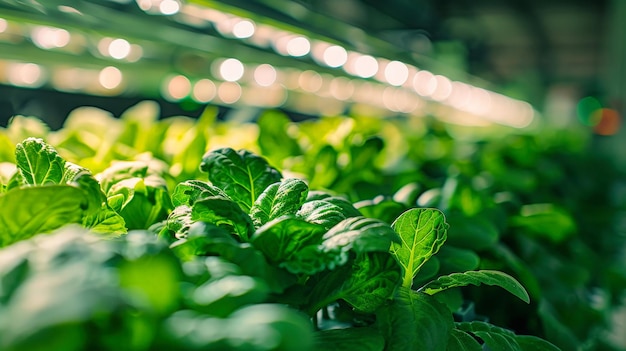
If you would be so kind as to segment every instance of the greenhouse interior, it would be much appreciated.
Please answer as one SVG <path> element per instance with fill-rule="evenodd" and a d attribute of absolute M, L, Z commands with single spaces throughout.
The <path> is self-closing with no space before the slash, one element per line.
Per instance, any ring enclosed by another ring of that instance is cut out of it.
<path fill-rule="evenodd" d="M 282 351 L 626 351 L 626 126 L 626 0 L 549 0 L 545 1 L 323 0 L 0 0 L 0 351 L 189 351 L 193 350 Z"/>

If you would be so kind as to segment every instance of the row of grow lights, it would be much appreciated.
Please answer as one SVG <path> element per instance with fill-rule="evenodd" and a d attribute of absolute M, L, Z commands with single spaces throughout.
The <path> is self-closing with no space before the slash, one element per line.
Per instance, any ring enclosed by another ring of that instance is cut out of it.
<path fill-rule="evenodd" d="M 247 63 L 236 57 L 214 57 L 203 62 L 209 69 L 204 76 L 173 73 L 174 69 L 146 71 L 136 70 L 140 66 L 150 66 L 152 57 L 158 56 L 158 49 L 153 42 L 92 34 L 56 26 L 24 23 L 0 18 L 0 43 L 17 44 L 32 43 L 35 55 L 51 52 L 61 55 L 89 56 L 93 64 L 84 66 L 77 59 L 70 64 L 42 64 L 0 54 L 0 82 L 18 86 L 37 88 L 46 85 L 62 91 L 79 91 L 99 95 L 113 95 L 128 94 L 144 89 L 136 85 L 142 83 L 160 87 L 156 93 L 172 101 L 192 99 L 199 103 L 211 103 L 273 107 L 284 106 L 313 113 L 338 114 L 350 109 L 359 113 L 423 115 L 429 113 L 447 117 L 457 123 L 470 124 L 496 123 L 521 128 L 531 125 L 535 112 L 529 104 L 497 93 L 418 68 L 406 62 L 379 57 L 347 49 L 343 46 L 282 29 L 204 6 L 170 0 L 138 0 L 135 4 L 147 16 L 165 16 L 177 23 L 200 29 L 211 28 L 225 40 L 271 52 L 276 55 L 311 64 L 310 68 L 299 68 L 267 62 Z M 81 15 L 80 9 L 59 5 L 58 11 Z"/>

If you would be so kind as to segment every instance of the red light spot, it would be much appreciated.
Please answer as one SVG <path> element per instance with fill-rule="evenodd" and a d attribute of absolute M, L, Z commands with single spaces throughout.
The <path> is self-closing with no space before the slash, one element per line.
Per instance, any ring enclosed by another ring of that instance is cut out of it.
<path fill-rule="evenodd" d="M 607 136 L 616 134 L 619 130 L 621 123 L 621 117 L 618 111 L 613 109 L 605 108 L 594 111 L 594 119 L 598 118 L 599 122 L 594 126 L 594 131 L 596 134 L 603 135 Z M 600 116 L 596 117 L 596 114 Z"/>

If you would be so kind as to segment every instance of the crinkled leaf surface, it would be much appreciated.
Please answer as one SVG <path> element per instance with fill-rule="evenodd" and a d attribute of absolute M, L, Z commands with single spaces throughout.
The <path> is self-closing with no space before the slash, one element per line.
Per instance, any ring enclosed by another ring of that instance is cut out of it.
<path fill-rule="evenodd" d="M 403 282 L 403 286 L 407 288 L 411 287 L 413 279 L 421 267 L 430 257 L 436 253 L 446 240 L 446 233 L 448 226 L 445 220 L 445 216 L 440 210 L 432 208 L 415 208 L 406 211 L 397 218 L 392 224 L 392 228 L 400 235 L 401 243 L 392 243 L 391 247 L 391 251 L 403 268 L 404 273 Z"/>
<path fill-rule="evenodd" d="M 386 301 L 392 297 L 401 280 L 401 270 L 394 258 L 385 252 L 372 252 L 357 255 L 352 264 L 348 264 L 325 271 L 307 283 L 307 289 L 310 293 L 310 304 L 307 308 L 307 313 L 312 314 L 331 303 L 343 299 L 358 311 L 372 313 Z"/>
<path fill-rule="evenodd" d="M 343 265 L 348 259 L 348 252 L 353 251 L 359 253 L 379 251 L 380 252 L 388 252 L 392 242 L 400 242 L 398 235 L 388 224 L 376 219 L 360 216 L 345 219 L 334 226 L 323 236 L 323 241 L 321 245 L 321 251 L 329 253 L 334 253 L 335 261 L 335 265 Z"/>
<path fill-rule="evenodd" d="M 279 183 L 274 183 L 266 188 L 255 201 L 250 210 L 250 216 L 257 228 L 274 219 L 284 215 L 293 215 L 300 209 L 306 198 L 309 190 L 307 185 L 303 180 L 292 178 L 283 180 Z"/>
<path fill-rule="evenodd" d="M 208 177 L 212 184 L 220 188 L 242 208 L 248 214 L 252 206 L 261 193 L 270 185 L 279 181 L 282 177 L 281 173 L 277 170 L 269 165 L 265 159 L 246 150 L 236 151 L 230 148 L 221 148 L 207 153 L 203 156 L 200 168 L 203 171 L 208 173 Z"/>
<path fill-rule="evenodd" d="M 197 200 L 204 197 L 216 196 L 228 199 L 228 195 L 218 188 L 206 182 L 198 180 L 187 180 L 177 184 L 172 194 L 172 202 L 174 206 L 186 205 L 191 206 Z"/>
<path fill-rule="evenodd" d="M 68 185 L 48 185 L 37 187 L 17 188 L 0 195 L 0 243 L 0 247 L 31 237 L 37 234 L 47 232 L 70 223 L 79 223 L 88 205 L 88 200 L 82 190 Z"/>
<path fill-rule="evenodd" d="M 253 224 L 249 216 L 232 200 L 217 196 L 212 196 L 196 201 L 192 207 L 191 218 L 194 221 L 201 221 L 213 224 L 220 227 L 224 228 L 228 231 L 240 237 L 242 241 L 248 241 L 254 230 Z"/>
<path fill-rule="evenodd" d="M 55 184 L 59 184 L 63 177 L 65 160 L 59 156 L 55 149 L 39 138 L 33 138 L 31 137 L 16 145 L 15 151 L 16 163 L 19 172 L 25 184 L 30 185 L 41 185 L 50 183 Z"/>
<path fill-rule="evenodd" d="M 451 288 L 470 285 L 479 285 L 483 284 L 502 287 L 509 292 L 519 298 L 526 303 L 530 303 L 530 297 L 522 285 L 513 277 L 503 272 L 490 270 L 481 270 L 477 271 L 470 271 L 462 273 L 453 273 L 449 275 L 442 276 L 420 288 L 420 291 L 432 295 L 444 290 Z"/>
<path fill-rule="evenodd" d="M 333 196 L 325 196 L 319 193 L 314 195 L 314 200 L 308 200 L 303 204 L 301 208 L 297 213 L 298 216 L 310 222 L 323 225 L 328 230 L 343 220 L 350 217 L 362 216 L 360 212 L 348 201 L 342 198 Z"/>
<path fill-rule="evenodd" d="M 264 254 L 270 262 L 279 262 L 291 260 L 303 248 L 311 245 L 316 246 L 320 243 L 326 229 L 320 225 L 314 224 L 292 216 L 283 216 L 268 223 L 257 230 L 254 234 L 251 241 L 252 245 L 264 253 Z"/>
<path fill-rule="evenodd" d="M 363 252 L 378 251 L 387 252 L 392 242 L 400 243 L 400 239 L 397 233 L 387 224 L 381 220 L 360 216 L 345 219 L 330 229 L 323 237 L 324 240 L 322 244 L 325 250 L 329 251 L 338 249 L 345 250 L 353 250 L 356 252 Z"/>

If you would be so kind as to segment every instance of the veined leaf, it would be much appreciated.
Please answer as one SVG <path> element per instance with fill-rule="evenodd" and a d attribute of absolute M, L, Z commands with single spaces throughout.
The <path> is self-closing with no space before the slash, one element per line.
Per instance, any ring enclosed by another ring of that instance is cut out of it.
<path fill-rule="evenodd" d="M 404 288 L 410 288 L 414 278 L 423 264 L 432 256 L 436 253 L 446 240 L 446 233 L 448 226 L 443 213 L 437 209 L 431 208 L 415 208 L 406 211 L 397 218 L 392 224 L 392 228 L 400 235 L 401 243 L 392 243 L 391 248 L 391 252 L 403 268 L 404 272 L 403 283 Z"/>
<path fill-rule="evenodd" d="M 40 233 L 48 232 L 70 223 L 79 223 L 88 204 L 84 192 L 80 189 L 67 185 L 49 185 L 37 187 L 17 188 L 0 195 L 0 231 L 0 247 L 8 245 L 17 241 L 29 238 Z"/>
<path fill-rule="evenodd" d="M 228 199 L 228 195 L 218 188 L 203 181 L 197 180 L 188 180 L 177 184 L 172 194 L 172 202 L 174 206 L 178 206 L 183 205 L 192 206 L 195 201 L 204 197 L 216 196 Z"/>
<path fill-rule="evenodd" d="M 456 287 L 471 285 L 477 286 L 482 284 L 500 286 L 523 301 L 529 304 L 530 298 L 527 292 L 521 284 L 513 277 L 503 272 L 490 270 L 480 270 L 478 271 L 470 271 L 462 273 L 453 273 L 446 276 L 442 276 L 435 280 L 430 282 L 418 290 L 431 295 L 433 295 L 444 290 Z"/>
<path fill-rule="evenodd" d="M 223 148 L 208 152 L 203 157 L 200 167 L 201 170 L 208 173 L 208 177 L 212 184 L 220 188 L 242 208 L 248 214 L 252 206 L 261 193 L 270 185 L 279 181 L 282 177 L 279 171 L 269 165 L 265 159 L 246 150 L 236 151 L 230 148 Z"/>
<path fill-rule="evenodd" d="M 534 336 L 526 335 L 516 335 L 516 340 L 520 346 L 523 351 L 562 351 L 558 347 L 551 343 L 543 339 Z"/>
<path fill-rule="evenodd" d="M 482 347 L 475 338 L 463 331 L 456 329 L 452 329 L 450 335 L 448 342 L 447 351 L 483 351 Z"/>
<path fill-rule="evenodd" d="M 281 216 L 295 214 L 300 208 L 306 199 L 309 189 L 306 183 L 299 179 L 291 178 L 286 179 L 279 183 L 275 183 L 267 187 L 255 201 L 250 210 L 250 216 L 257 228 L 268 222 Z"/>
<path fill-rule="evenodd" d="M 451 332 L 454 328 L 453 318 L 448 308 L 433 297 L 423 293 L 417 292 L 401 287 L 396 297 L 391 304 L 381 307 L 376 314 L 376 323 L 387 341 L 386 350 L 401 351 L 446 351 Z"/>
<path fill-rule="evenodd" d="M 324 272 L 318 277 L 307 282 L 307 291 L 311 291 L 310 296 L 311 305 L 307 309 L 308 313 L 312 314 L 331 303 L 341 299 L 345 300 L 356 310 L 367 313 L 374 313 L 381 305 L 392 297 L 401 280 L 401 270 L 394 258 L 386 252 L 370 252 L 357 255 L 352 264 L 345 264 L 339 267 L 334 267 Z"/>
<path fill-rule="evenodd" d="M 55 149 L 39 138 L 33 138 L 31 137 L 16 145 L 15 152 L 16 160 L 16 164 L 25 184 L 30 185 L 40 185 L 49 183 L 56 184 L 60 184 L 63 177 L 65 160 L 59 156 Z"/>
<path fill-rule="evenodd" d="M 348 259 L 348 252 L 353 251 L 359 253 L 379 251 L 380 252 L 388 252 L 392 242 L 400 242 L 398 235 L 388 224 L 376 219 L 359 216 L 345 219 L 330 229 L 323 237 L 323 241 L 321 245 L 321 250 L 325 252 L 336 252 L 335 256 L 337 259 L 336 265 L 343 265 Z"/>
<path fill-rule="evenodd" d="M 242 241 L 249 241 L 251 235 L 254 231 L 254 227 L 250 218 L 236 203 L 229 199 L 214 196 L 201 199 L 195 202 L 192 208 L 191 217 L 192 221 L 201 221 L 213 224 L 226 229 L 230 232 L 240 237 Z"/>
<path fill-rule="evenodd" d="M 457 323 L 456 324 L 457 329 L 465 332 L 479 338 L 492 351 L 561 351 L 558 347 L 547 341 L 534 336 L 521 335 L 517 335 L 513 332 L 509 330 L 492 325 L 488 323 L 478 321 Z"/>
<path fill-rule="evenodd" d="M 271 221 L 260 228 L 254 234 L 251 241 L 252 245 L 264 253 L 267 259 L 271 262 L 276 262 L 289 261 L 295 255 L 297 255 L 299 250 L 307 246 L 312 245 L 317 246 L 320 242 L 326 230 L 320 225 L 310 223 L 298 218 L 289 216 L 284 216 Z"/>
<path fill-rule="evenodd" d="M 328 230 L 343 220 L 351 217 L 362 216 L 360 212 L 349 202 L 342 198 L 333 196 L 329 196 L 305 202 L 297 213 L 298 216 L 310 222 L 323 225 Z"/>
<path fill-rule="evenodd" d="M 516 341 L 516 335 L 510 330 L 494 326 L 488 323 L 477 321 L 467 322 L 456 323 L 457 329 L 464 331 L 481 339 L 488 348 L 492 351 L 524 351 Z"/>

